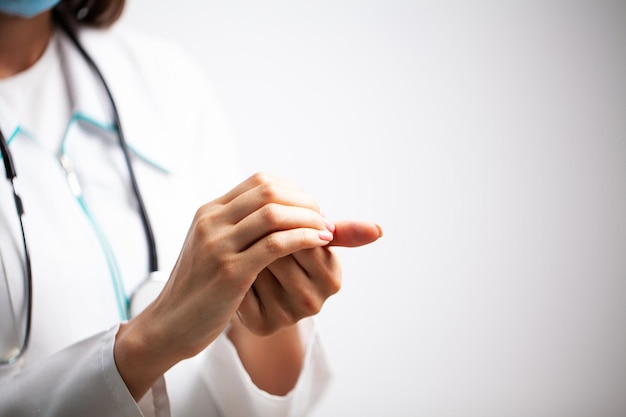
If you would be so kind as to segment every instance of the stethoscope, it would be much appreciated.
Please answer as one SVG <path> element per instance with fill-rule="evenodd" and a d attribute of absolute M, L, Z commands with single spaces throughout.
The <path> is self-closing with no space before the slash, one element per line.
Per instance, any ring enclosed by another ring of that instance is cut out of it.
<path fill-rule="evenodd" d="M 125 138 L 116 104 L 110 89 L 102 73 L 94 61 L 81 44 L 72 28 L 59 14 L 55 13 L 55 20 L 71 41 L 94 72 L 104 89 L 112 110 L 114 131 L 117 131 L 118 143 L 123 154 L 125 163 L 128 170 L 131 186 L 137 202 L 149 253 L 148 262 L 148 276 L 130 296 L 124 309 L 121 313 L 121 319 L 125 320 L 137 314 L 158 295 L 164 284 L 163 278 L 159 272 L 155 238 L 145 205 L 138 185 L 132 164 L 130 152 Z M 16 348 L 14 353 L 0 357 L 0 365 L 11 364 L 15 363 L 28 348 L 31 332 L 33 283 L 31 260 L 24 227 L 24 206 L 18 190 L 16 168 L 7 142 L 0 129 L 0 150 L 4 164 L 6 177 L 10 184 L 20 225 L 25 268 L 24 283 L 26 303 L 24 335 L 20 348 Z"/>

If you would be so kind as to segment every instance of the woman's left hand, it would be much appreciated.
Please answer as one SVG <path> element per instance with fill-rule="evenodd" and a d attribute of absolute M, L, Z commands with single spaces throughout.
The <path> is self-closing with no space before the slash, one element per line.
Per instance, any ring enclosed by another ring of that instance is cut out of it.
<path fill-rule="evenodd" d="M 334 224 L 334 238 L 330 245 L 300 251 L 274 261 L 260 273 L 252 286 L 245 296 L 238 310 L 239 319 L 248 330 L 257 335 L 269 335 L 282 328 L 294 324 L 303 318 L 317 314 L 326 300 L 332 295 L 338 292 L 341 286 L 342 272 L 338 258 L 330 246 L 356 247 L 371 243 L 383 235 L 381 228 L 371 222 L 345 221 Z"/>

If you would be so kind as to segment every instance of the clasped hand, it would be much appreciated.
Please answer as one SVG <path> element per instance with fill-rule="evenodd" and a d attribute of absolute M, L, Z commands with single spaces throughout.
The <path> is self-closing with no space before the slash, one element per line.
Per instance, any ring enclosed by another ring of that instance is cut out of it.
<path fill-rule="evenodd" d="M 201 207 L 194 217 L 178 259 L 164 289 L 154 302 L 129 323 L 125 331 L 135 328 L 141 336 L 131 339 L 140 344 L 147 337 L 152 339 L 151 347 L 157 346 L 162 365 L 166 367 L 196 354 L 215 340 L 236 314 L 244 326 L 255 334 L 265 335 L 319 312 L 325 300 L 341 288 L 341 266 L 330 246 L 361 246 L 375 241 L 381 234 L 380 228 L 374 223 L 354 221 L 331 223 L 323 216 L 314 198 L 290 182 L 264 174 L 255 174 L 221 197 Z M 124 338 L 120 330 L 118 343 Z"/>

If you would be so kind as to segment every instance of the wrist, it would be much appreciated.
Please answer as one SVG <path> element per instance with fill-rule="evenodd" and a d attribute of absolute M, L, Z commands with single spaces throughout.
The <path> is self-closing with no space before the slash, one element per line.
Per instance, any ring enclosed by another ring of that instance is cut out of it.
<path fill-rule="evenodd" d="M 154 327 L 146 323 L 141 315 L 131 320 L 121 324 L 116 335 L 114 350 L 114 357 L 117 368 L 129 391 L 136 401 L 140 400 L 156 381 L 160 377 L 172 366 L 177 362 L 173 355 L 161 347 L 168 345 L 161 342 L 162 337 Z"/>
<path fill-rule="evenodd" d="M 259 388 L 273 395 L 286 395 L 297 383 L 304 362 L 305 348 L 299 330 L 299 324 L 295 324 L 281 329 L 271 335 L 263 336 L 256 335 L 249 330 L 237 318 L 233 318 L 232 324 L 227 333 L 228 337 L 235 347 L 242 364 L 255 385 Z"/>

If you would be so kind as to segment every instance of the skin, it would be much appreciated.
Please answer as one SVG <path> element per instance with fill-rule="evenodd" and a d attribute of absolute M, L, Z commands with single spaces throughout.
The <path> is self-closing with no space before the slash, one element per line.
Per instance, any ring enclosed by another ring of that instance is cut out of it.
<path fill-rule="evenodd" d="M 283 179 L 260 173 L 252 176 L 224 195 L 200 207 L 193 218 L 178 259 L 163 292 L 140 315 L 120 325 L 114 348 L 114 356 L 119 371 L 133 397 L 139 400 L 160 376 L 180 361 L 198 354 L 218 337 L 230 323 L 228 336 L 235 346 L 244 366 L 257 386 L 271 394 L 284 395 L 294 387 L 302 367 L 304 352 L 297 324 L 302 318 L 317 314 L 328 297 L 339 291 L 341 284 L 341 265 L 331 246 L 357 247 L 371 243 L 383 235 L 381 228 L 374 223 L 355 221 L 330 222 L 322 215 L 315 199 L 295 185 Z M 0 79 L 16 74 L 32 66 L 44 51 L 53 31 L 50 13 L 46 12 L 28 20 L 0 13 Z"/>
<path fill-rule="evenodd" d="M 35 63 L 44 52 L 53 30 L 53 26 L 49 14 L 43 14 L 36 16 L 31 19 L 26 19 L 4 14 L 0 11 L 0 79 L 5 78 L 18 73 L 27 69 Z"/>
<path fill-rule="evenodd" d="M 287 393 L 297 381 L 304 354 L 296 324 L 301 319 L 318 313 L 326 299 L 338 291 L 341 284 L 341 266 L 330 245 L 354 247 L 370 243 L 381 237 L 378 225 L 366 222 L 346 221 L 331 224 L 322 216 L 314 199 L 296 186 L 281 179 L 264 174 L 255 174 L 225 195 L 201 207 L 194 218 L 178 260 L 162 293 L 144 312 L 121 327 L 116 344 L 116 363 L 132 394 L 140 396 L 168 369 L 179 361 L 197 354 L 207 346 L 232 322 L 229 336 L 236 347 L 244 366 L 257 386 L 271 393 L 281 395 Z"/>

